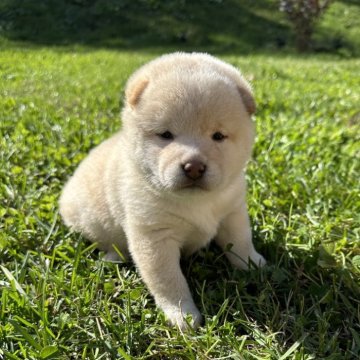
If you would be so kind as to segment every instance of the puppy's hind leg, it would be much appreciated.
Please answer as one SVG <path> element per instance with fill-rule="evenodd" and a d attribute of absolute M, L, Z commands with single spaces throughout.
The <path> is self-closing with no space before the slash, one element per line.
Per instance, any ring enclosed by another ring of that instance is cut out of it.
<path fill-rule="evenodd" d="M 60 199 L 60 213 L 65 222 L 73 231 L 80 232 L 84 237 L 97 244 L 98 248 L 106 252 L 104 260 L 114 262 L 127 260 L 128 254 L 126 239 L 124 232 L 121 226 L 114 223 L 114 221 L 107 212 L 104 212 L 105 206 L 100 207 L 94 204 L 93 197 L 88 194 L 85 188 L 79 189 L 76 179 L 72 178 L 65 188 Z"/>

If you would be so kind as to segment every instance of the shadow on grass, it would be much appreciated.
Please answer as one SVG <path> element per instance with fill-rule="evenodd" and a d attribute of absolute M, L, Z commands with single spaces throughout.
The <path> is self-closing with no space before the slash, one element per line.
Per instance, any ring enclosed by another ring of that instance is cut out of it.
<path fill-rule="evenodd" d="M 353 272 L 347 268 L 339 265 L 320 247 L 310 251 L 296 250 L 290 253 L 283 247 L 272 248 L 264 246 L 260 251 L 268 260 L 268 265 L 261 269 L 256 269 L 246 272 L 233 269 L 219 249 L 212 245 L 209 250 L 205 250 L 184 263 L 183 268 L 192 289 L 198 306 L 208 319 L 219 316 L 219 326 L 231 322 L 238 335 L 248 335 L 253 341 L 261 343 L 274 342 L 285 351 L 299 341 L 297 352 L 301 349 L 302 354 L 327 359 L 356 359 L 360 354 L 360 344 L 358 340 L 359 327 L 360 289 Z"/>

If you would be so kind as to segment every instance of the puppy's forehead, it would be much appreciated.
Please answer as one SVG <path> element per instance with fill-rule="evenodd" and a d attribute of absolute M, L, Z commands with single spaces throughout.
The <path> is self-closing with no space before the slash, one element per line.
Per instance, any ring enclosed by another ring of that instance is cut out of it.
<path fill-rule="evenodd" d="M 166 74 L 156 79 L 150 79 L 149 85 L 144 96 L 144 104 L 148 110 L 152 111 L 157 118 L 166 121 L 173 121 L 177 118 L 184 126 L 187 120 L 192 122 L 197 121 L 204 123 L 213 122 L 217 119 L 220 122 L 228 118 L 232 118 L 235 112 L 241 112 L 241 101 L 236 85 L 224 77 L 216 73 L 200 71 L 185 71 Z"/>

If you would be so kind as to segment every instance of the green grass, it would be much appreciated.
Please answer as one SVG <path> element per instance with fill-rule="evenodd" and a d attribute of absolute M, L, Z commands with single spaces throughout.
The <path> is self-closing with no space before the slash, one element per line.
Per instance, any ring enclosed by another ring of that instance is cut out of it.
<path fill-rule="evenodd" d="M 313 48 L 337 54 L 294 56 L 291 43 L 293 36 L 285 19 L 276 9 L 277 1 L 188 1 L 49 0 L 39 3 L 32 0 L 2 0 L 0 6 L 0 359 L 264 359 L 279 360 L 358 359 L 360 355 L 360 85 L 359 71 L 360 7 L 355 0 L 335 1 L 316 29 Z M 118 265 L 101 262 L 97 250 L 78 234 L 70 233 L 59 218 L 57 201 L 64 183 L 90 149 L 121 127 L 120 113 L 123 89 L 127 78 L 139 65 L 170 49 L 209 50 L 242 69 L 254 86 L 258 108 L 256 115 L 257 141 L 247 175 L 249 187 L 248 202 L 256 246 L 270 264 L 263 269 L 244 272 L 232 269 L 218 248 L 212 246 L 181 264 L 197 304 L 205 318 L 205 324 L 197 330 L 184 334 L 168 326 L 132 263 Z M 273 53 L 280 43 L 285 44 L 280 53 Z"/>
<path fill-rule="evenodd" d="M 183 267 L 196 301 L 205 318 L 205 324 L 198 331 L 183 334 L 167 325 L 132 264 L 117 265 L 100 262 L 97 250 L 78 235 L 69 233 L 58 215 L 57 200 L 64 182 L 89 150 L 121 126 L 119 114 L 124 83 L 133 70 L 152 57 L 143 53 L 80 49 L 57 50 L 44 48 L 31 50 L 13 49 L 1 53 L 0 116 L 0 289 L 0 358 L 13 359 L 112 359 L 116 358 L 187 359 L 356 359 L 360 354 L 360 226 L 359 153 L 360 133 L 359 96 L 360 80 L 355 75 L 359 68 L 360 60 L 340 60 L 334 57 L 230 56 L 222 58 L 240 67 L 253 82 L 258 106 L 256 121 L 258 135 L 253 159 L 248 170 L 249 204 L 256 245 L 269 261 L 269 267 L 247 273 L 232 269 L 219 250 L 213 247 L 184 262 Z"/>

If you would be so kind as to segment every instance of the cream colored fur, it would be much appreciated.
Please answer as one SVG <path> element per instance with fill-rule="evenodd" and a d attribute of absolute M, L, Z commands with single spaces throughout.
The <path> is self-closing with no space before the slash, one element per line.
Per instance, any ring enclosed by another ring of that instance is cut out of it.
<path fill-rule="evenodd" d="M 175 53 L 163 56 L 145 65 L 132 75 L 127 84 L 125 106 L 122 113 L 123 127 L 121 131 L 95 148 L 81 164 L 65 186 L 60 201 L 60 212 L 66 224 L 98 244 L 99 248 L 106 251 L 108 259 L 115 260 L 117 256 L 114 246 L 125 254 L 130 253 L 157 304 L 165 313 L 172 323 L 182 328 L 186 327 L 185 315 L 191 315 L 193 327 L 199 325 L 201 316 L 193 300 L 179 264 L 180 254 L 190 254 L 209 243 L 213 238 L 224 250 L 232 243 L 231 252 L 226 252 L 231 263 L 238 268 L 247 269 L 249 260 L 259 265 L 265 265 L 265 259 L 254 249 L 246 206 L 246 187 L 244 177 L 244 168 L 250 157 L 254 136 L 253 125 L 250 116 L 255 110 L 255 105 L 249 85 L 235 68 L 209 55 L 194 53 Z M 207 167 L 201 179 L 192 180 L 185 176 L 182 165 L 193 161 L 199 161 Z M 222 141 L 216 141 L 211 137 L 219 131 L 227 137 Z M 175 138 L 169 140 L 160 136 L 169 130 Z"/>

